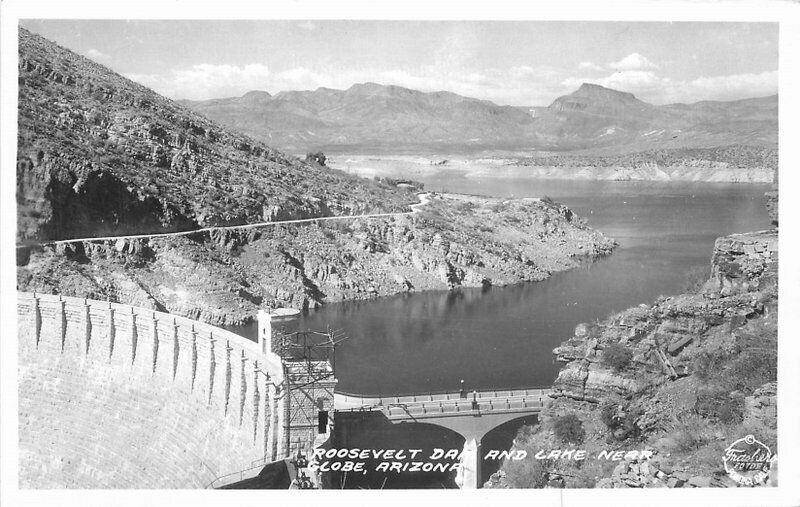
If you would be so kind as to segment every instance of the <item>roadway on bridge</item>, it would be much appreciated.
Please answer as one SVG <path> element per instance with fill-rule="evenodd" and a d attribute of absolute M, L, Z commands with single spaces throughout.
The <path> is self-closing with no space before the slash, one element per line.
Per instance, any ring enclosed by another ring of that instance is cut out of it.
<path fill-rule="evenodd" d="M 334 396 L 334 410 L 339 411 L 382 411 L 388 419 L 395 421 L 437 418 L 452 416 L 471 416 L 495 413 L 538 413 L 549 398 L 550 389 L 538 388 L 528 389 L 492 390 L 469 392 L 454 391 L 450 392 L 382 397 L 365 397 L 348 393 L 336 392 Z"/>

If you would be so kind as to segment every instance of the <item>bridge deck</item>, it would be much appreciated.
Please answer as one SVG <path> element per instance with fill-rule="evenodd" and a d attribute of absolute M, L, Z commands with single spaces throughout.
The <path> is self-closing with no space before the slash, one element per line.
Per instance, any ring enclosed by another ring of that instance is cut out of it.
<path fill-rule="evenodd" d="M 428 418 L 453 417 L 492 413 L 536 413 L 540 411 L 545 402 L 549 397 L 550 389 L 533 388 L 525 389 L 482 391 L 464 394 L 459 391 L 399 396 L 379 397 L 363 397 L 346 393 L 334 393 L 334 406 L 336 411 L 382 411 L 390 420 L 410 420 Z"/>

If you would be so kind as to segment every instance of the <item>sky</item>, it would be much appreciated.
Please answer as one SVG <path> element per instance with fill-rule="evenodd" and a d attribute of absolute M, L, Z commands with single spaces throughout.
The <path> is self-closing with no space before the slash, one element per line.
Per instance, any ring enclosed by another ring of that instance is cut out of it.
<path fill-rule="evenodd" d="M 203 99 L 239 96 L 250 90 L 265 90 L 273 94 L 285 90 L 311 90 L 321 87 L 345 89 L 356 83 L 371 82 L 397 85 L 424 91 L 445 90 L 506 105 L 529 106 L 547 105 L 557 97 L 572 92 L 584 82 L 594 83 L 635 94 L 638 98 L 654 104 L 711 100 L 731 100 L 775 94 L 778 89 L 778 24 L 771 23 L 614 22 L 400 21 L 344 21 L 288 20 L 276 21 L 22 20 L 20 25 L 173 99 Z"/>

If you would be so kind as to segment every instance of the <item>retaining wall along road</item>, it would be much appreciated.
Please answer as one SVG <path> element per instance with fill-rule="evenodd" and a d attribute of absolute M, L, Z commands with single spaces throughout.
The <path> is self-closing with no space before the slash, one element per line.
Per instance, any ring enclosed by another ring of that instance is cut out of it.
<path fill-rule="evenodd" d="M 287 397 L 282 395 L 283 376 L 280 358 L 241 336 L 196 321 L 126 305 L 58 296 L 18 293 L 19 373 L 19 455 L 20 488 L 204 488 L 220 477 L 285 455 L 284 423 Z"/>

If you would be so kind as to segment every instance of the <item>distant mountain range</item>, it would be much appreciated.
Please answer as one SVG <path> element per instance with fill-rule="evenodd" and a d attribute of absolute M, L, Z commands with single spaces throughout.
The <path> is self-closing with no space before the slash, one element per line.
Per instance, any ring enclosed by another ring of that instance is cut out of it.
<path fill-rule="evenodd" d="M 778 135 L 778 95 L 734 101 L 706 101 L 689 104 L 652 105 L 638 99 L 632 94 L 586 83 L 573 93 L 558 98 L 547 107 L 521 107 L 505 106 L 448 92 L 423 92 L 396 86 L 364 83 L 342 90 L 322 88 L 312 91 L 281 92 L 273 96 L 264 91 L 251 91 L 241 97 L 179 102 L 199 113 L 281 149 L 301 152 L 320 149 L 335 152 L 400 152 L 420 150 L 476 151 L 485 150 L 583 150 L 620 153 L 653 149 L 720 146 L 736 144 L 776 146 Z"/>

